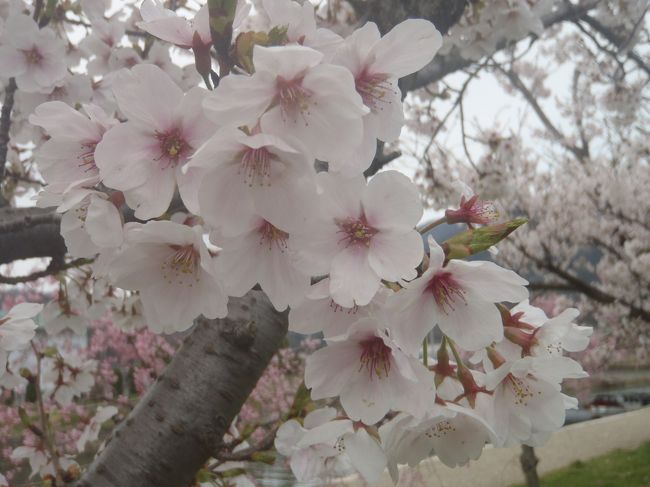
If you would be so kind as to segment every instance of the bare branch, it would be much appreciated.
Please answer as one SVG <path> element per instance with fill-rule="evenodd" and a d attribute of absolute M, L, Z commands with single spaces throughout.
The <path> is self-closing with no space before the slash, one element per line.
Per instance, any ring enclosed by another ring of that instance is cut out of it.
<path fill-rule="evenodd" d="M 67 263 L 61 263 L 54 259 L 50 263 L 46 269 L 23 276 L 6 276 L 0 275 L 0 284 L 16 285 L 16 284 L 29 282 L 46 277 L 51 276 L 63 271 L 73 268 L 75 268 L 92 263 L 92 259 L 79 258 Z"/>
<path fill-rule="evenodd" d="M 596 19 L 586 14 L 584 14 L 579 18 L 586 23 L 599 33 L 619 50 L 619 52 L 625 50 L 627 47 L 627 41 L 614 32 L 613 30 L 601 23 Z M 650 67 L 642 57 L 632 50 L 627 51 L 627 56 L 636 63 L 638 67 L 642 69 L 647 75 L 650 75 Z"/>
<path fill-rule="evenodd" d="M 507 77 L 511 83 L 523 96 L 546 128 L 558 141 L 563 147 L 575 155 L 578 160 L 583 161 L 588 157 L 588 152 L 585 148 L 576 146 L 568 142 L 567 139 L 551 121 L 537 101 L 536 97 L 526 86 L 516 72 L 511 69 L 506 70 L 496 63 L 495 68 Z"/>

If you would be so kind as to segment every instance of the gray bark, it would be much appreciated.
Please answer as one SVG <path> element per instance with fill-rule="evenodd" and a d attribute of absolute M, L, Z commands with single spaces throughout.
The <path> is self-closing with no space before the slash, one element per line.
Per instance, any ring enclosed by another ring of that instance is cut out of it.
<path fill-rule="evenodd" d="M 78 483 L 76 487 L 184 487 L 192 485 L 196 472 L 218 451 L 223 436 L 286 335 L 287 323 L 286 313 L 276 312 L 262 291 L 251 291 L 243 298 L 230 299 L 228 318 L 220 320 L 200 319 L 164 372 L 127 418 L 114 431 L 106 447 Z"/>
<path fill-rule="evenodd" d="M 522 445 L 522 452 L 520 456 L 520 461 L 525 477 L 527 487 L 540 487 L 540 482 L 536 467 L 539 461 L 535 454 L 535 451 L 533 447 L 526 445 Z"/>
<path fill-rule="evenodd" d="M 10 263 L 16 260 L 38 257 L 51 257 L 56 260 L 62 261 L 67 249 L 63 239 L 60 234 L 60 216 L 51 210 L 36 208 L 15 208 L 5 207 L 0 209 L 0 264 Z"/>

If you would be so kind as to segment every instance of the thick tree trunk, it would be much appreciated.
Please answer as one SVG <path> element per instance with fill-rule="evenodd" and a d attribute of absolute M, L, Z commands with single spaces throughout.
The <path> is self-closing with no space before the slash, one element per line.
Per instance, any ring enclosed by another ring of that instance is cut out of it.
<path fill-rule="evenodd" d="M 534 448 L 527 445 L 522 445 L 522 452 L 520 457 L 520 461 L 525 477 L 527 487 L 540 487 L 539 479 L 536 467 L 539 461 L 535 454 Z"/>
<path fill-rule="evenodd" d="M 125 421 L 115 429 L 106 447 L 79 482 L 76 487 L 188 487 L 192 484 L 196 473 L 219 448 L 224 434 L 262 374 L 271 358 L 281 344 L 287 332 L 287 314 L 276 312 L 262 291 L 251 291 L 243 298 L 230 300 L 228 318 L 221 320 L 200 320 L 156 383 L 141 400 Z"/>

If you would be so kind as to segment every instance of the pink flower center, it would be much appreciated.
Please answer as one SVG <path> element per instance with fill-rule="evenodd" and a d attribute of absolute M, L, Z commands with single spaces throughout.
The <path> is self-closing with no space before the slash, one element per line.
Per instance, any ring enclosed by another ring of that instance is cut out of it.
<path fill-rule="evenodd" d="M 306 125 L 309 125 L 306 117 L 310 115 L 310 105 L 317 104 L 311 98 L 313 94 L 311 91 L 303 87 L 302 83 L 303 79 L 299 77 L 292 80 L 287 80 L 281 77 L 277 77 L 277 98 L 280 105 L 282 114 L 285 121 L 289 118 L 296 124 L 300 116 Z"/>
<path fill-rule="evenodd" d="M 358 342 L 361 350 L 359 371 L 365 368 L 368 372 L 371 380 L 375 374 L 379 380 L 383 377 L 387 377 L 391 367 L 391 360 L 392 350 L 384 342 L 380 337 L 375 336 Z"/>
<path fill-rule="evenodd" d="M 82 151 L 80 155 L 77 156 L 80 162 L 79 162 L 78 166 L 84 170 L 84 172 L 90 172 L 97 173 L 98 169 L 95 163 L 94 155 L 96 147 L 99 142 L 86 142 L 81 144 Z"/>
<path fill-rule="evenodd" d="M 427 286 L 426 291 L 431 292 L 438 306 L 443 312 L 447 313 L 454 310 L 456 305 L 460 303 L 466 304 L 465 296 L 465 292 L 458 282 L 454 278 L 450 272 L 443 271 L 435 274 Z"/>
<path fill-rule="evenodd" d="M 182 136 L 180 129 L 176 128 L 165 132 L 155 132 L 155 136 L 159 143 L 161 154 L 157 160 L 166 160 L 162 167 L 164 169 L 177 166 L 181 158 L 185 158 L 192 147 L 186 142 Z"/>
<path fill-rule="evenodd" d="M 289 234 L 277 228 L 270 223 L 266 221 L 258 230 L 260 237 L 260 245 L 268 245 L 268 249 L 271 251 L 274 245 L 282 252 L 286 251 L 288 246 L 287 241 L 289 237 Z"/>
<path fill-rule="evenodd" d="M 190 288 L 196 282 L 200 281 L 200 275 L 199 271 L 200 263 L 200 255 L 197 249 L 193 245 L 190 244 L 186 245 L 168 245 L 173 251 L 169 257 L 162 262 L 161 266 L 163 278 L 168 284 L 176 283 L 180 285 L 187 284 Z"/>
<path fill-rule="evenodd" d="M 244 181 L 250 187 L 255 185 L 262 186 L 270 186 L 271 166 L 274 156 L 264 147 L 255 149 L 250 147 L 244 151 L 241 157 L 240 167 L 238 173 L 244 175 Z"/>
<path fill-rule="evenodd" d="M 22 51 L 24 56 L 27 63 L 33 65 L 39 65 L 43 57 L 37 48 L 37 47 L 30 48 L 32 49 Z"/>
<path fill-rule="evenodd" d="M 341 220 L 337 220 L 336 223 L 339 229 L 336 233 L 343 234 L 338 243 L 345 242 L 345 247 L 354 246 L 362 246 L 369 247 L 372 239 L 379 231 L 368 224 L 364 215 L 359 218 L 349 218 Z"/>
<path fill-rule="evenodd" d="M 356 89 L 361 97 L 364 104 L 374 113 L 383 110 L 384 104 L 390 104 L 391 101 L 388 95 L 395 92 L 391 85 L 387 80 L 387 76 L 383 74 L 372 74 L 364 70 L 356 77 L 355 81 Z"/>

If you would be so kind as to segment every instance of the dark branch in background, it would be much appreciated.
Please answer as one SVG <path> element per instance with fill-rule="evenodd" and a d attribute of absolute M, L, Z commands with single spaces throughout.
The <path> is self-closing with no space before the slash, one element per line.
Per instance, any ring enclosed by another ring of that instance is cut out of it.
<path fill-rule="evenodd" d="M 364 177 L 368 178 L 374 175 L 387 164 L 400 157 L 403 154 L 399 151 L 393 151 L 389 153 L 385 154 L 384 151 L 384 142 L 377 140 L 377 151 L 375 156 L 370 166 L 364 173 Z"/>
<path fill-rule="evenodd" d="M 578 147 L 569 143 L 566 138 L 555 126 L 538 103 L 536 98 L 526 86 L 516 72 L 511 69 L 506 71 L 499 65 L 495 63 L 494 67 L 508 78 L 514 88 L 518 90 L 524 97 L 527 102 L 531 107 L 547 130 L 555 137 L 564 148 L 574 154 L 579 161 L 584 161 L 588 156 L 588 149 L 584 147 Z"/>
<path fill-rule="evenodd" d="M 1 191 L 2 185 L 5 178 L 7 155 L 9 147 L 9 133 L 11 125 L 11 113 L 13 109 L 14 101 L 14 96 L 17 88 L 16 83 L 14 78 L 10 78 L 9 82 L 5 88 L 3 102 L 0 117 L 0 207 L 6 206 L 8 202 L 4 197 Z"/>
<path fill-rule="evenodd" d="M 36 208 L 6 208 L 0 208 L 0 264 L 7 264 L 16 260 L 39 257 L 52 257 L 52 260 L 62 265 L 66 251 L 66 247 L 60 232 L 60 215 L 51 210 Z"/>
<path fill-rule="evenodd" d="M 404 91 L 412 91 L 423 87 L 429 84 L 440 80 L 451 73 L 475 64 L 475 61 L 470 60 L 460 57 L 457 50 L 453 50 L 451 53 L 445 56 L 436 56 L 431 63 L 418 72 L 402 80 L 400 85 Z M 558 7 L 552 12 L 542 17 L 542 22 L 545 28 L 547 28 L 563 21 L 576 20 L 587 13 L 598 4 L 598 0 L 583 1 L 580 5 L 575 6 L 567 2 L 560 3 Z M 514 43 L 508 43 L 505 39 L 497 43 L 496 52 L 503 49 Z"/>
<path fill-rule="evenodd" d="M 459 21 L 468 2 L 464 0 L 353 0 L 349 2 L 355 10 L 359 18 L 376 23 L 382 33 L 388 32 L 391 28 L 404 20 L 411 18 L 423 18 L 431 21 L 443 35 Z"/>
<path fill-rule="evenodd" d="M 16 284 L 29 282 L 56 274 L 63 271 L 92 263 L 92 259 L 79 258 L 67 263 L 65 262 L 61 263 L 53 258 L 46 269 L 29 274 L 30 275 L 12 277 L 0 275 L 0 284 L 16 285 Z"/>
<path fill-rule="evenodd" d="M 537 283 L 532 287 L 542 290 L 553 290 L 564 291 L 569 290 L 577 292 L 597 302 L 604 304 L 611 304 L 617 302 L 629 309 L 629 316 L 635 318 L 639 318 L 650 323 L 650 311 L 642 307 L 636 305 L 626 300 L 612 295 L 600 289 L 566 270 L 559 267 L 553 260 L 551 252 L 545 248 L 545 256 L 541 258 L 531 254 L 522 245 L 516 246 L 521 253 L 540 269 L 547 271 L 559 278 L 562 279 L 563 283 Z"/>
<path fill-rule="evenodd" d="M 596 19 L 584 13 L 579 19 L 587 24 L 604 37 L 609 42 L 617 48 L 619 52 L 626 51 L 628 46 L 629 40 L 620 36 L 611 29 L 601 23 Z M 628 50 L 625 54 L 639 66 L 647 75 L 650 75 L 650 67 L 642 57 L 632 50 Z"/>
<path fill-rule="evenodd" d="M 114 430 L 106 447 L 75 487 L 184 487 L 193 485 L 194 475 L 221 446 L 223 436 L 265 369 L 271 358 L 281 345 L 287 332 L 286 313 L 278 313 L 261 291 L 251 291 L 243 298 L 230 298 L 228 318 L 220 320 L 200 319 L 164 372 L 123 423 Z"/>

